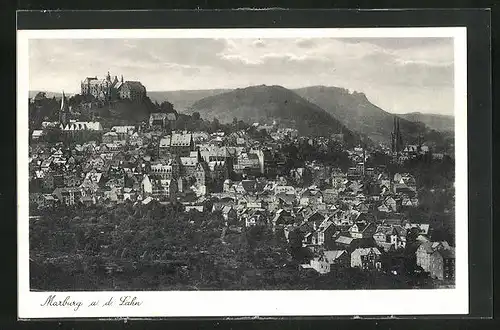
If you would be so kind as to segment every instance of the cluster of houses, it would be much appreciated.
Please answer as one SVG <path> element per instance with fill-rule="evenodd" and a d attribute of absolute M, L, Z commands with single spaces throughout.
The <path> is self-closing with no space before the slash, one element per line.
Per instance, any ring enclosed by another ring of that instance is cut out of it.
<path fill-rule="evenodd" d="M 358 267 L 364 269 L 380 269 L 382 253 L 405 248 L 409 231 L 416 230 L 416 240 L 421 244 L 416 253 L 418 265 L 437 279 L 451 279 L 454 275 L 454 249 L 445 242 L 432 242 L 429 225 L 412 223 L 404 214 L 405 209 L 417 207 L 419 203 L 415 178 L 409 173 L 387 174 L 384 168 L 366 168 L 365 150 L 359 147 L 349 151 L 350 156 L 355 158 L 357 165 L 345 172 L 316 162 L 307 162 L 303 168 L 295 168 L 288 172 L 284 170 L 286 160 L 280 150 L 280 141 L 286 138 L 298 139 L 295 130 L 266 127 L 272 134 L 272 141 L 264 145 L 251 140 L 243 130 L 226 136 L 222 131 L 217 133 L 172 131 L 175 114 L 152 114 L 148 123 L 137 126 L 117 126 L 105 131 L 100 124 L 65 123 L 79 130 L 93 130 L 102 132 L 102 142 L 86 141 L 68 148 L 60 144 L 37 143 L 34 137 L 30 146 L 29 160 L 30 178 L 30 202 L 40 208 L 49 207 L 59 203 L 67 205 L 113 204 L 126 202 L 147 204 L 153 200 L 165 203 L 176 201 L 184 204 L 186 211 L 209 212 L 221 212 L 228 229 L 240 230 L 244 227 L 264 225 L 282 233 L 288 241 L 292 232 L 300 237 L 302 246 L 309 249 L 314 256 L 303 268 L 312 268 L 322 274 L 330 272 L 333 267 Z M 307 187 L 300 183 L 307 172 L 315 182 Z M 368 190 L 366 178 L 371 182 Z"/>

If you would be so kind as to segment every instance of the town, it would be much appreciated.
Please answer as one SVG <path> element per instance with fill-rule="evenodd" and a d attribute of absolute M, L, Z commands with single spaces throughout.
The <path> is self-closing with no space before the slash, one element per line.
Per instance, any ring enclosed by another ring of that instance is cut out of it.
<path fill-rule="evenodd" d="M 355 145 L 346 144 L 341 133 L 318 137 L 305 136 L 278 121 L 245 123 L 236 119 L 230 124 L 196 125 L 204 114 L 194 113 L 188 118 L 192 125 L 179 126 L 180 115 L 174 110 L 153 109 L 145 120 L 117 124 L 105 119 L 99 109 L 110 104 L 142 102 L 148 95 L 141 82 L 112 78 L 108 73 L 105 79 L 85 78 L 81 84 L 81 93 L 70 98 L 63 93 L 57 104 L 57 120 L 42 120 L 30 129 L 29 165 L 30 175 L 30 252 L 32 284 L 35 288 L 54 287 L 58 274 L 48 285 L 51 270 L 72 266 L 72 271 L 87 274 L 94 268 L 100 282 L 94 289 L 120 289 L 119 276 L 125 272 L 139 274 L 142 268 L 159 267 L 148 280 L 157 283 L 154 288 L 220 289 L 277 288 L 338 288 L 342 281 L 348 289 L 350 278 L 370 274 L 363 288 L 392 288 L 391 283 L 402 282 L 397 288 L 453 287 L 455 278 L 453 180 L 454 171 L 453 156 L 434 151 L 421 140 L 409 145 L 399 127 L 399 118 L 395 116 L 390 146 L 361 140 Z M 51 100 L 41 92 L 29 101 L 32 108 Z M 77 290 L 87 286 L 71 279 L 64 288 Z M 376 286 L 373 276 L 386 284 Z M 151 287 L 137 283 L 137 288 Z"/>

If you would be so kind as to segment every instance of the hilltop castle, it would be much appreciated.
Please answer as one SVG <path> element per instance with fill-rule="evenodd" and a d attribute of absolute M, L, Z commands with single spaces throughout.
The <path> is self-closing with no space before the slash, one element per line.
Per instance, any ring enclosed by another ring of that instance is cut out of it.
<path fill-rule="evenodd" d="M 124 81 L 122 75 L 120 81 L 116 75 L 113 79 L 108 72 L 104 79 L 99 79 L 97 77 L 86 77 L 81 83 L 81 95 L 92 95 L 97 99 L 103 101 L 109 101 L 119 99 L 129 99 L 135 101 L 139 101 L 146 97 L 146 88 L 138 81 Z"/>

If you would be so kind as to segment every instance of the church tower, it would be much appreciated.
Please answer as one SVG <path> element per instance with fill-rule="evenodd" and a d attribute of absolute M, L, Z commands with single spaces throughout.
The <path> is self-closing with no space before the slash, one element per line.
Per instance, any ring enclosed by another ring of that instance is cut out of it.
<path fill-rule="evenodd" d="M 396 117 L 398 116 L 394 116 L 393 123 L 393 131 L 391 134 L 391 146 L 392 152 L 396 154 L 400 152 L 402 149 L 403 141 L 401 131 L 400 133 L 399 118 Z"/>
<path fill-rule="evenodd" d="M 68 104 L 65 95 L 64 90 L 62 93 L 61 105 L 59 113 L 59 121 L 64 127 L 68 122 Z"/>

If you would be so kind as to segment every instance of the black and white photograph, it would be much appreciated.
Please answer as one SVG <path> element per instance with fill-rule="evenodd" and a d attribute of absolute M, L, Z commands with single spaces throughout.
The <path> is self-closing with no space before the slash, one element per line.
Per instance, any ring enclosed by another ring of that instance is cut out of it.
<path fill-rule="evenodd" d="M 273 313 L 293 314 L 301 305 L 308 316 L 319 303 L 318 312 L 358 305 L 360 299 L 370 299 L 372 314 L 391 302 L 408 314 L 413 306 L 405 296 L 416 295 L 415 305 L 460 302 L 459 312 L 467 308 L 467 165 L 465 28 L 375 29 L 288 29 L 143 31 L 27 31 L 18 45 L 21 50 L 18 122 L 19 170 L 19 181 L 23 202 L 19 201 L 20 282 L 40 318 L 53 313 L 70 314 L 93 306 L 77 297 L 94 292 L 104 299 L 105 293 L 114 292 L 117 306 L 164 310 L 144 294 L 168 294 L 168 309 L 180 316 L 175 306 L 206 308 L 201 314 L 224 308 L 236 316 L 246 304 L 260 311 L 266 306 Z M 225 298 L 211 307 L 197 300 L 213 294 Z M 294 307 L 275 312 L 272 297 Z"/>

